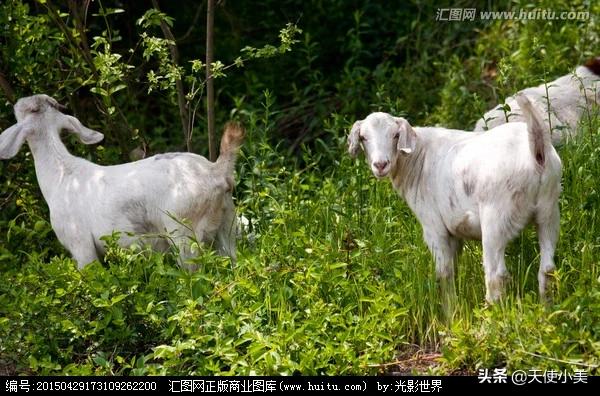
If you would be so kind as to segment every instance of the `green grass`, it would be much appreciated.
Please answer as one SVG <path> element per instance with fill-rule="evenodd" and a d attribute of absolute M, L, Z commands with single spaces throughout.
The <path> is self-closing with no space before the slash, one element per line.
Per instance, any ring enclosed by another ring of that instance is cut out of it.
<path fill-rule="evenodd" d="M 597 374 L 600 361 L 600 292 L 598 262 L 600 255 L 600 232 L 598 184 L 600 153 L 598 122 L 583 127 L 581 139 L 559 150 L 564 164 L 560 241 L 556 257 L 558 269 L 553 290 L 554 303 L 547 307 L 538 304 L 536 276 L 539 258 L 535 232 L 529 228 L 507 248 L 507 264 L 512 277 L 505 302 L 491 308 L 485 306 L 480 243 L 468 242 L 458 264 L 457 280 L 458 304 L 453 323 L 444 324 L 431 256 L 424 244 L 419 223 L 387 182 L 377 182 L 361 161 L 352 161 L 339 149 L 339 163 L 327 174 L 321 174 L 309 152 L 304 155 L 309 164 L 303 172 L 276 166 L 277 154 L 263 144 L 261 160 L 251 155 L 241 159 L 239 212 L 251 218 L 254 235 L 239 242 L 239 263 L 233 268 L 228 260 L 205 251 L 197 259 L 201 270 L 191 274 L 177 268 L 173 256 L 119 248 L 111 237 L 105 265 L 92 264 L 79 273 L 72 259 L 47 253 L 16 253 L 0 261 L 0 364 L 8 372 L 50 374 L 376 374 L 380 366 L 415 348 L 444 352 L 435 369 L 435 373 L 473 372 L 482 367 L 587 369 Z M 27 228 L 14 225 L 11 238 L 31 238 Z M 50 230 L 48 224 L 36 218 L 36 233 Z"/>
<path fill-rule="evenodd" d="M 550 306 L 538 304 L 536 277 L 539 261 L 536 233 L 530 228 L 509 245 L 505 256 L 511 277 L 503 303 L 486 308 L 480 243 L 467 242 L 455 272 L 458 298 L 453 322 L 447 324 L 442 313 L 432 257 L 423 241 L 419 223 L 388 183 L 375 181 L 362 160 L 352 161 L 345 152 L 345 135 L 354 120 L 373 110 L 406 116 L 412 123 L 469 129 L 485 111 L 515 92 L 567 73 L 599 49 L 599 2 L 551 0 L 536 1 L 499 2 L 498 9 L 590 10 L 590 21 L 493 21 L 442 23 L 433 19 L 437 8 L 429 5 L 399 8 L 392 13 L 376 2 L 362 5 L 351 13 L 338 2 L 324 9 L 315 1 L 316 15 L 324 15 L 333 22 L 322 26 L 319 18 L 299 20 L 306 34 L 284 63 L 267 62 L 220 80 L 218 119 L 239 118 L 248 126 L 248 137 L 238 164 L 236 195 L 238 212 L 251 220 L 250 234 L 239 240 L 237 266 L 207 251 L 196 258 L 201 270 L 191 274 L 178 268 L 174 254 L 157 254 L 138 248 L 122 249 L 109 237 L 107 258 L 80 271 L 53 234 L 28 152 L 0 165 L 0 374 L 268 374 L 372 374 L 399 368 L 388 364 L 422 351 L 442 353 L 430 370 L 437 374 L 476 372 L 478 368 L 541 369 L 584 369 L 599 375 L 600 353 L 600 120 L 586 115 L 578 140 L 558 150 L 564 164 L 561 202 L 561 231 L 556 257 L 557 268 Z M 3 10 L 15 29 L 2 33 L 8 43 L 5 70 L 19 95 L 34 91 L 88 97 L 80 83 L 91 78 L 83 60 L 65 50 L 62 33 L 43 13 L 33 15 L 17 4 Z M 115 97 L 130 123 L 155 152 L 178 145 L 178 113 L 166 94 L 139 97 L 138 84 L 146 91 L 146 79 L 133 74 Z M 83 109 L 72 108 L 83 119 L 106 123 L 107 146 L 94 152 L 75 144 L 73 151 L 104 164 L 122 163 L 123 148 L 140 143 L 113 127 L 116 119 Z M 281 18 L 275 13 L 276 27 L 265 25 L 248 33 L 264 45 L 264 31 L 278 31 Z M 1 108 L 5 128 L 14 122 L 9 105 Z M 103 27 L 89 24 L 89 37 L 101 36 Z M 232 38 L 221 34 L 217 45 L 224 51 Z M 203 149 L 203 133 L 198 120 L 197 147 Z M 48 61 L 60 58 L 65 68 Z M 182 46 L 182 60 L 191 56 Z M 381 27 L 397 34 L 380 34 Z"/>

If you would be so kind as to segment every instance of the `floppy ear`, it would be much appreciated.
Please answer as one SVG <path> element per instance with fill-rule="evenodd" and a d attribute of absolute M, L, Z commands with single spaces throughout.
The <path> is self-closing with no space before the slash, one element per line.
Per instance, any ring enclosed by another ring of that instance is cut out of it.
<path fill-rule="evenodd" d="M 0 159 L 8 159 L 14 157 L 19 151 L 25 140 L 27 132 L 21 123 L 17 123 L 4 131 L 0 136 Z"/>
<path fill-rule="evenodd" d="M 357 121 L 354 123 L 348 138 L 348 152 L 351 157 L 354 158 L 356 157 L 361 149 L 359 139 L 360 129 L 362 121 Z"/>
<path fill-rule="evenodd" d="M 66 106 L 63 105 L 59 103 L 53 98 L 45 95 L 45 99 L 49 105 L 57 110 L 61 111 L 61 112 L 67 109 Z"/>
<path fill-rule="evenodd" d="M 416 146 L 417 137 L 416 133 L 409 123 L 404 118 L 398 117 L 394 117 L 396 123 L 398 127 L 399 139 L 398 137 L 397 147 L 398 151 L 407 154 L 409 154 L 413 152 Z"/>
<path fill-rule="evenodd" d="M 65 129 L 77 135 L 80 141 L 85 144 L 94 144 L 100 142 L 104 138 L 103 134 L 94 130 L 88 128 L 81 124 L 81 122 L 75 117 L 63 114 L 65 120 L 62 126 L 64 130 Z"/>

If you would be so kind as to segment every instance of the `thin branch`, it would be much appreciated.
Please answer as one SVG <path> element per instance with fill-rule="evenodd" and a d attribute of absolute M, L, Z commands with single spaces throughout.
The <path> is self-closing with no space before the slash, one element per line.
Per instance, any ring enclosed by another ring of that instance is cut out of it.
<path fill-rule="evenodd" d="M 202 11 L 204 7 L 204 2 L 200 2 L 200 3 L 197 9 L 191 24 L 187 31 L 180 37 L 176 39 L 177 43 L 181 43 L 183 41 L 187 40 L 192 33 L 197 24 L 199 19 L 202 14 Z"/>
<path fill-rule="evenodd" d="M 216 152 L 216 146 L 214 105 L 214 80 L 212 77 L 212 64 L 214 61 L 213 47 L 214 43 L 214 14 L 215 0 L 208 0 L 207 11 L 207 22 L 206 45 L 206 75 L 207 97 L 207 119 L 208 129 L 209 157 L 210 161 L 215 161 L 217 157 Z"/>
<path fill-rule="evenodd" d="M 76 0 L 68 0 L 68 6 L 71 13 L 74 17 L 75 22 L 75 26 L 81 38 L 79 41 L 82 50 L 86 55 L 87 59 L 92 59 L 91 51 L 89 47 L 86 33 L 85 22 L 80 13 L 78 1 Z M 83 11 L 84 15 L 87 15 L 87 8 L 89 4 L 89 0 L 82 5 L 84 7 Z"/>
<path fill-rule="evenodd" d="M 79 46 L 77 41 L 72 34 L 70 30 L 66 25 L 50 1 L 47 1 L 44 5 L 48 10 L 51 17 L 55 23 L 59 28 L 67 39 L 72 48 L 73 48 L 82 54 L 85 60 L 88 64 L 95 78 L 98 79 L 99 77 L 97 70 L 94 64 L 93 59 L 90 52 L 86 52 L 85 49 Z"/>
<path fill-rule="evenodd" d="M 579 362 L 571 360 L 560 359 L 529 352 L 524 350 L 521 351 L 521 352 L 531 356 L 537 357 L 539 358 L 557 362 L 571 365 L 575 365 L 589 368 L 594 369 L 600 367 L 599 365 L 583 363 L 584 362 Z"/>
<path fill-rule="evenodd" d="M 413 362 L 422 363 L 426 362 L 437 361 L 442 355 L 439 353 L 433 353 L 431 354 L 421 355 L 406 359 L 402 360 L 398 360 L 391 362 L 383 363 L 367 364 L 366 367 L 375 368 L 384 368 L 392 366 L 397 366 L 402 367 L 407 364 Z"/>
<path fill-rule="evenodd" d="M 179 112 L 187 149 L 187 151 L 191 151 L 191 135 L 190 133 L 191 129 L 189 125 L 189 113 L 186 102 L 184 87 L 181 78 L 176 79 L 176 87 L 178 102 Z M 165 37 L 170 40 L 169 49 L 173 63 L 178 66 L 179 56 L 176 44 L 175 43 L 175 39 L 167 23 L 163 20 L 161 20 L 161 29 Z M 160 11 L 158 0 L 152 0 L 153 7 L 158 11 Z"/>
<path fill-rule="evenodd" d="M 13 190 L 7 197 L 3 198 L 2 202 L 0 202 L 0 208 L 2 208 L 9 202 L 11 202 L 15 192 Z"/>

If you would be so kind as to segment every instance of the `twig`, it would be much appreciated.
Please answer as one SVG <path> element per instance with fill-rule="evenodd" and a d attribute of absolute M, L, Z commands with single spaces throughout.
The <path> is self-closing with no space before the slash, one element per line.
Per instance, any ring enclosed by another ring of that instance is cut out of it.
<path fill-rule="evenodd" d="M 62 32 L 70 43 L 71 47 L 80 52 L 88 64 L 96 80 L 99 76 L 97 70 L 95 66 L 90 52 L 86 52 L 85 49 L 80 47 L 77 43 L 70 30 L 66 25 L 58 13 L 54 8 L 51 2 L 47 1 L 44 5 L 47 9 L 52 19 Z"/>
<path fill-rule="evenodd" d="M 0 208 L 3 208 L 7 203 L 11 201 L 14 194 L 14 191 L 12 191 L 7 197 L 3 199 L 3 200 L 0 204 Z"/>
<path fill-rule="evenodd" d="M 207 116 L 208 132 L 209 154 L 210 161 L 216 161 L 216 140 L 215 131 L 214 108 L 214 80 L 212 76 L 213 51 L 214 39 L 214 14 L 215 0 L 207 0 L 207 19 L 206 42 L 206 77 L 207 99 Z"/>
<path fill-rule="evenodd" d="M 541 355 L 523 350 L 521 351 L 523 353 L 536 357 L 557 362 L 562 363 L 573 365 L 583 366 L 584 367 L 596 369 L 596 368 L 600 367 L 600 365 L 587 364 L 585 363 L 579 362 L 560 359 L 550 357 Z"/>
<path fill-rule="evenodd" d="M 418 355 L 408 359 L 401 360 L 397 360 L 393 362 L 384 363 L 376 364 L 370 364 L 366 367 L 379 368 L 383 368 L 391 366 L 401 366 L 405 363 L 419 361 L 431 361 L 441 357 L 441 353 L 430 353 L 432 354 Z"/>
<path fill-rule="evenodd" d="M 86 59 L 92 59 L 91 52 L 89 47 L 86 33 L 85 28 L 85 22 L 82 18 L 79 11 L 78 4 L 77 0 L 69 0 L 68 5 L 70 10 L 74 17 L 75 22 L 75 26 L 81 38 L 80 43 L 82 51 L 85 53 Z M 83 12 L 87 17 L 87 8 L 89 4 L 89 0 L 83 4 L 84 9 Z"/>
<path fill-rule="evenodd" d="M 181 42 L 186 40 L 191 34 L 196 26 L 201 14 L 202 14 L 202 10 L 204 7 L 204 2 L 200 2 L 200 4 L 197 9 L 191 24 L 185 34 L 178 38 L 177 39 L 177 43 L 181 43 Z"/>
<path fill-rule="evenodd" d="M 187 149 L 187 151 L 191 151 L 191 139 L 189 121 L 189 113 L 187 107 L 185 96 L 185 92 L 182 80 L 179 77 L 176 81 L 176 87 L 178 102 L 179 112 Z M 164 35 L 170 42 L 168 46 L 171 54 L 172 61 L 177 67 L 179 59 L 178 49 L 175 43 L 175 39 L 167 23 L 162 19 L 160 25 Z M 158 11 L 160 11 L 158 0 L 152 0 L 153 7 Z"/>

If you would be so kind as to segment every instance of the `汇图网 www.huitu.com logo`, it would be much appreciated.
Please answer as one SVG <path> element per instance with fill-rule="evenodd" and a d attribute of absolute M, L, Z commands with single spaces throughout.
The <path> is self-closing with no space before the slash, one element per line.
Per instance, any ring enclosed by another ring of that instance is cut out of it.
<path fill-rule="evenodd" d="M 558 11 L 547 9 L 542 9 L 524 10 L 524 9 L 509 11 L 479 11 L 475 8 L 438 8 L 436 14 L 436 21 L 475 21 L 476 19 L 483 20 L 589 20 L 589 11 Z"/>

